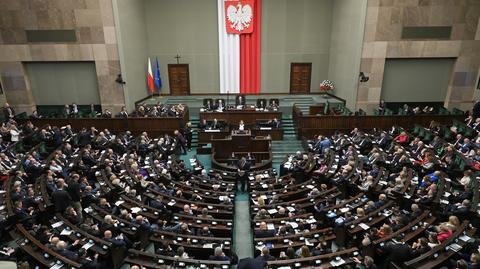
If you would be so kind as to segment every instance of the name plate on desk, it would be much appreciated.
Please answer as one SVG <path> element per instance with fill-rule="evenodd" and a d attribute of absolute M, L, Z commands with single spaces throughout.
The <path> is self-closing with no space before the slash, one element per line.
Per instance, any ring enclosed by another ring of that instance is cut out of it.
<path fill-rule="evenodd" d="M 205 132 L 210 133 L 221 132 L 221 130 L 219 129 L 206 129 Z"/>
<path fill-rule="evenodd" d="M 270 127 L 260 127 L 260 130 L 272 130 L 272 128 Z"/>

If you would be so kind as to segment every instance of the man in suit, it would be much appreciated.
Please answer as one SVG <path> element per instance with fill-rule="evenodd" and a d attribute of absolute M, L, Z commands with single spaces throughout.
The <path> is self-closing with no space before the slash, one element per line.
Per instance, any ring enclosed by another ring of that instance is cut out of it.
<path fill-rule="evenodd" d="M 262 110 L 266 109 L 266 103 L 265 99 L 259 99 L 257 102 L 257 108 L 260 109 L 264 109 Z"/>
<path fill-rule="evenodd" d="M 207 119 L 204 119 L 200 121 L 198 125 L 198 127 L 200 130 L 204 130 L 208 128 L 208 124 L 206 120 Z"/>
<path fill-rule="evenodd" d="M 267 223 L 265 222 L 261 222 L 260 225 L 259 230 L 255 231 L 255 237 L 259 238 L 274 237 L 276 233 L 276 231 L 274 230 L 268 230 Z"/>
<path fill-rule="evenodd" d="M 183 131 L 183 134 L 186 140 L 187 144 L 188 151 L 191 151 L 191 147 L 193 132 L 191 122 L 187 122 L 185 127 Z"/>
<path fill-rule="evenodd" d="M 209 111 L 214 110 L 214 106 L 211 102 L 211 99 L 207 99 L 205 104 L 204 109 Z"/>
<path fill-rule="evenodd" d="M 109 111 L 111 110 L 105 109 L 104 113 L 102 114 L 102 118 L 112 118 L 112 113 Z"/>
<path fill-rule="evenodd" d="M 254 259 L 250 257 L 248 257 L 240 260 L 237 266 L 237 269 L 266 269 L 268 265 L 266 261 Z"/>
<path fill-rule="evenodd" d="M 223 111 L 225 109 L 225 105 L 222 99 L 218 99 L 217 103 L 216 110 L 221 111 Z"/>
<path fill-rule="evenodd" d="M 247 173 L 243 170 L 241 170 L 239 169 L 237 173 L 237 178 L 240 185 L 240 188 L 241 192 L 245 192 L 246 188 L 246 183 L 248 179 L 248 177 Z"/>
<path fill-rule="evenodd" d="M 175 139 L 177 140 L 177 144 L 181 149 L 183 154 L 186 154 L 187 150 L 186 145 L 186 140 L 182 134 L 177 130 L 174 131 Z"/>
<path fill-rule="evenodd" d="M 8 104 L 10 103 L 5 103 L 3 110 L 5 121 L 6 122 L 7 122 L 15 117 L 15 112 L 13 108 Z"/>
<path fill-rule="evenodd" d="M 216 247 L 214 251 L 214 255 L 211 255 L 209 258 L 209 260 L 218 261 L 228 261 L 231 259 L 227 256 L 226 256 L 221 247 Z"/>
<path fill-rule="evenodd" d="M 215 118 L 211 124 L 210 127 L 212 129 L 222 129 L 223 127 L 221 123 Z"/>
<path fill-rule="evenodd" d="M 71 112 L 70 108 L 68 104 L 65 104 L 63 109 L 62 112 L 62 117 L 64 118 L 68 118 L 70 116 Z"/>
<path fill-rule="evenodd" d="M 79 112 L 78 105 L 76 103 L 72 103 L 70 111 L 70 117 L 76 118 L 77 116 L 78 118 Z"/>
<path fill-rule="evenodd" d="M 385 266 L 391 263 L 389 262 L 393 262 L 397 264 L 401 264 L 411 259 L 412 258 L 411 249 L 408 245 L 402 242 L 400 237 L 396 242 L 391 242 L 387 243 L 383 249 L 386 256 L 385 262 Z M 388 267 L 383 267 L 386 268 Z"/>
<path fill-rule="evenodd" d="M 69 182 L 67 190 L 69 195 L 70 195 L 72 205 L 80 219 L 83 219 L 82 209 L 81 202 L 81 193 L 79 181 L 80 177 L 78 174 L 73 174 L 70 181 Z"/>
<path fill-rule="evenodd" d="M 65 188 L 65 184 L 64 179 L 60 178 L 59 178 L 57 182 L 57 190 L 55 190 L 52 194 L 52 198 L 54 203 L 55 211 L 56 212 L 63 213 L 70 204 L 71 203 L 71 199 L 70 195 Z"/>
<path fill-rule="evenodd" d="M 119 114 L 118 115 L 119 118 L 128 118 L 128 113 L 125 106 L 122 106 L 122 108 Z"/>
<path fill-rule="evenodd" d="M 269 249 L 267 247 L 263 247 L 261 251 L 261 254 L 255 259 L 259 260 L 264 261 L 266 262 L 275 260 L 275 256 L 274 258 L 271 254 L 270 256 Z"/>
<path fill-rule="evenodd" d="M 274 120 L 269 121 L 269 126 L 273 128 L 280 128 L 281 124 L 281 122 L 276 118 L 272 119 Z"/>
<path fill-rule="evenodd" d="M 59 254 L 73 261 L 77 261 L 78 257 L 77 253 L 76 253 L 72 251 L 67 248 L 67 243 L 64 241 L 59 241 L 56 245 L 57 251 Z M 74 245 L 78 244 L 77 240 L 74 244 Z"/>
<path fill-rule="evenodd" d="M 237 107 L 240 106 L 243 108 L 245 105 L 245 99 L 244 97 L 240 95 L 240 97 L 239 95 L 236 99 L 236 105 Z"/>
<path fill-rule="evenodd" d="M 237 163 L 237 167 L 239 171 L 243 171 L 248 172 L 250 169 L 250 165 L 248 161 L 247 163 L 247 159 L 244 157 L 242 157 Z"/>
<path fill-rule="evenodd" d="M 474 105 L 472 110 L 472 114 L 474 118 L 476 118 L 480 117 L 480 100 L 477 100 L 477 101 Z"/>

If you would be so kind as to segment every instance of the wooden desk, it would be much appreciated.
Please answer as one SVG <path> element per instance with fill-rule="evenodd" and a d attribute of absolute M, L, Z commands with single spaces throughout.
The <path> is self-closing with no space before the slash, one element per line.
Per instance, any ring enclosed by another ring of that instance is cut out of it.
<path fill-rule="evenodd" d="M 229 135 L 230 135 L 230 131 L 226 130 L 214 131 L 202 131 L 202 130 L 198 132 L 198 142 L 201 143 L 211 143 L 212 141 L 213 140 L 225 138 Z M 270 135 L 272 141 L 278 141 L 283 140 L 283 129 L 279 128 L 273 128 L 270 130 L 263 130 L 259 128 L 252 128 L 251 131 L 252 135 L 257 136 L 261 136 L 265 137 L 269 135 Z"/>
<path fill-rule="evenodd" d="M 70 124 L 75 132 L 85 128 L 95 127 L 99 130 L 107 129 L 116 134 L 118 134 L 130 130 L 134 136 L 138 135 L 145 131 L 152 137 L 157 137 L 166 133 L 173 134 L 173 130 L 180 130 L 184 128 L 185 123 L 189 121 L 188 114 L 188 108 L 184 113 L 183 117 L 141 118 L 62 118 L 30 119 L 18 119 L 17 121 L 20 125 L 30 120 L 36 127 L 42 127 L 48 124 L 54 126 L 60 127 Z"/>
<path fill-rule="evenodd" d="M 305 138 L 309 139 L 318 134 L 327 135 L 331 135 L 335 132 L 348 132 L 354 128 L 357 127 L 363 130 L 371 130 L 375 128 L 387 130 L 396 125 L 407 129 L 412 128 L 417 124 L 424 126 L 428 126 L 432 120 L 442 124 L 452 124 L 453 120 L 463 121 L 465 116 L 461 115 L 421 115 L 413 116 L 409 115 L 363 116 L 323 115 L 319 116 L 315 115 L 304 115 L 298 107 L 294 106 L 292 112 L 292 117 L 296 127 L 299 138 L 305 137 Z"/>
<path fill-rule="evenodd" d="M 274 111 L 266 111 L 244 110 L 229 110 L 231 111 L 219 112 L 200 112 L 199 114 L 200 120 L 206 119 L 208 121 L 215 119 L 219 120 L 223 120 L 232 125 L 238 125 L 239 121 L 243 119 L 245 125 L 255 125 L 257 120 L 270 120 L 276 118 L 281 121 L 282 117 L 282 112 Z"/>

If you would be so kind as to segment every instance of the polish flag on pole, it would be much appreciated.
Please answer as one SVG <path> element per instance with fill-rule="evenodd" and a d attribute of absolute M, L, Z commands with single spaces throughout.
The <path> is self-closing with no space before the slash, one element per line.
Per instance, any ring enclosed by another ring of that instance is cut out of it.
<path fill-rule="evenodd" d="M 147 78 L 148 88 L 152 95 L 154 92 L 154 82 L 152 70 L 151 65 L 150 56 L 148 59 L 148 71 Z"/>

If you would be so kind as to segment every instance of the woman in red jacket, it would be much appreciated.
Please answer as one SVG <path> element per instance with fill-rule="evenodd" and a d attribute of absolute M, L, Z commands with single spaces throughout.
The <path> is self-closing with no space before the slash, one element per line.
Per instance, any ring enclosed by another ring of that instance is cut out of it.
<path fill-rule="evenodd" d="M 401 132 L 398 136 L 394 138 L 394 142 L 395 141 L 402 144 L 406 143 L 408 141 L 408 137 L 406 133 L 405 132 Z"/>
<path fill-rule="evenodd" d="M 440 243 L 449 238 L 453 235 L 453 231 L 446 226 L 445 225 L 441 225 L 440 227 L 440 231 L 437 236 L 437 239 Z"/>

